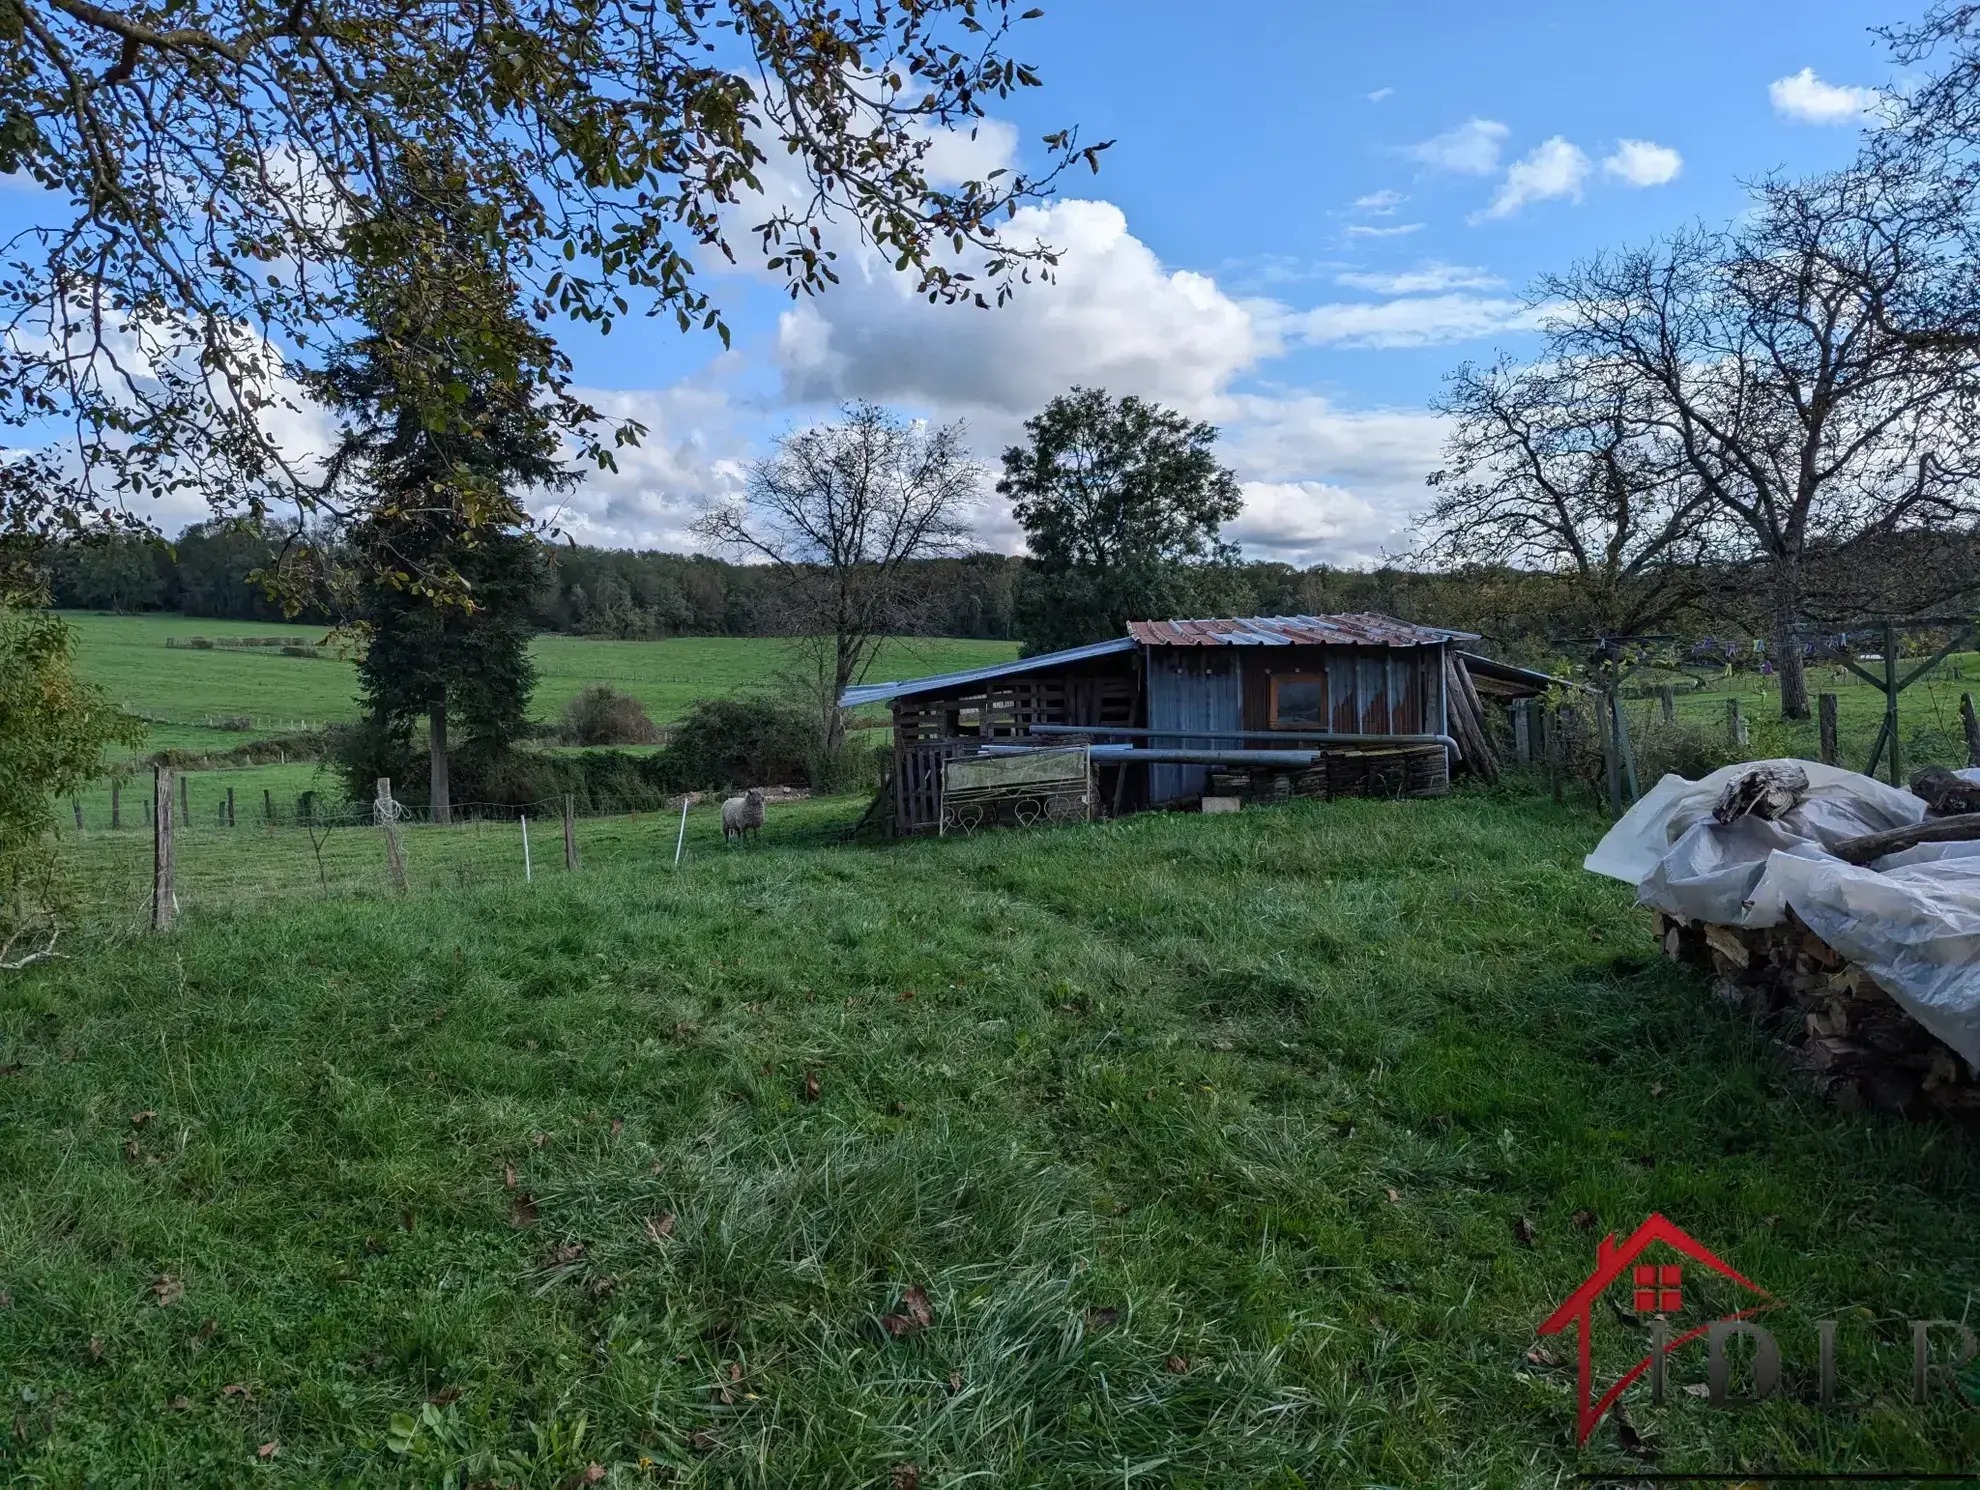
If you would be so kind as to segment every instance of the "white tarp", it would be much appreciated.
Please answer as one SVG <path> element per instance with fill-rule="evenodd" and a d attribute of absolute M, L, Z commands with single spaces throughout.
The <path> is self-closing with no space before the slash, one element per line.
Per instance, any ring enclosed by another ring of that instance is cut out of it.
<path fill-rule="evenodd" d="M 1836 858 L 1828 849 L 1841 839 L 1913 824 L 1925 816 L 1925 804 L 1911 794 L 1855 772 L 1810 762 L 1794 762 L 1810 779 L 1808 799 L 1776 822 L 1743 819 L 1724 827 L 1711 821 L 1712 809 L 1725 785 L 1754 763 L 1728 766 L 1694 783 L 1668 775 L 1632 807 L 1585 860 L 1583 867 L 1637 886 L 1639 902 L 1688 919 L 1752 928 L 1777 925 L 1789 907 L 1816 935 L 1870 974 L 1924 1026 L 1974 1065 L 1980 1067 L 1980 841 L 1920 846 L 1858 868 Z M 1980 772 L 1958 773 L 1980 782 Z"/>

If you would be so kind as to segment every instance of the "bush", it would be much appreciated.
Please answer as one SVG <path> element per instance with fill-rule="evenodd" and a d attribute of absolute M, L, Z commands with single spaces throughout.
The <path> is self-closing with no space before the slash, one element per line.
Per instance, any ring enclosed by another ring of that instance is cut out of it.
<path fill-rule="evenodd" d="M 676 790 L 698 790 L 797 783 L 811 780 L 815 734 L 805 712 L 782 700 L 760 695 L 699 701 L 672 730 L 669 744 L 659 758 L 665 780 Z"/>
<path fill-rule="evenodd" d="M 1720 767 L 1747 758 L 1747 752 L 1732 747 L 1723 726 L 1715 729 L 1690 720 L 1665 721 L 1654 713 L 1646 719 L 1640 716 L 1628 719 L 1640 788 L 1646 791 L 1666 774 L 1674 774 L 1695 781 Z"/>
<path fill-rule="evenodd" d="M 659 743 L 662 734 L 636 699 L 605 685 L 591 685 L 567 702 L 561 737 L 565 743 L 584 746 L 643 745 Z"/>
<path fill-rule="evenodd" d="M 184 645 L 196 649 L 212 649 L 214 644 L 211 639 L 201 636 L 195 636 L 187 639 Z"/>

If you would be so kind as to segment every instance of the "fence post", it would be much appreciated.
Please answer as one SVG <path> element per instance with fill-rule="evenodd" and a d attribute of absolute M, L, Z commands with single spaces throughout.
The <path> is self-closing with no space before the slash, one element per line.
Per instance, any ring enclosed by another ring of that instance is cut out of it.
<path fill-rule="evenodd" d="M 1658 692 L 1662 723 L 1674 726 L 1676 719 L 1675 688 L 1670 685 L 1663 685 Z"/>
<path fill-rule="evenodd" d="M 272 825 L 274 821 L 275 815 L 272 800 L 272 789 L 264 788 L 264 811 L 265 821 Z"/>
<path fill-rule="evenodd" d="M 1819 742 L 1819 759 L 1823 764 L 1834 765 L 1839 764 L 1838 727 L 1838 694 L 1823 691 L 1818 698 Z"/>
<path fill-rule="evenodd" d="M 189 806 L 189 773 L 180 773 L 178 777 L 179 799 L 179 822 L 189 826 L 191 821 Z"/>
<path fill-rule="evenodd" d="M 113 779 L 111 785 L 111 827 L 115 829 L 121 827 L 121 789 L 120 782 Z"/>
<path fill-rule="evenodd" d="M 79 833 L 84 829 L 84 818 L 83 809 L 79 797 L 72 797 L 72 807 L 76 828 Z"/>
<path fill-rule="evenodd" d="M 1737 697 L 1727 699 L 1727 727 L 1729 743 L 1734 746 L 1746 746 L 1749 742 L 1748 730 L 1743 717 L 1741 702 Z"/>
<path fill-rule="evenodd" d="M 1558 806 L 1563 800 L 1561 772 L 1562 762 L 1562 718 L 1559 708 L 1542 710 L 1542 739 L 1552 798 Z"/>
<path fill-rule="evenodd" d="M 388 866 L 394 886 L 401 893 L 408 889 L 407 880 L 396 823 L 398 809 L 392 798 L 390 777 L 376 778 L 374 809 L 375 820 L 383 827 L 387 852 Z"/>
<path fill-rule="evenodd" d="M 1962 693 L 1960 704 L 1961 719 L 1965 738 L 1969 767 L 1980 766 L 1980 719 L 1976 719 L 1974 704 L 1970 693 Z"/>
<path fill-rule="evenodd" d="M 519 814 L 526 883 L 533 878 L 526 814 Z"/>
<path fill-rule="evenodd" d="M 1532 739 L 1532 700 L 1521 699 L 1514 702 L 1512 715 L 1515 759 L 1519 764 L 1530 764 L 1533 758 Z"/>
<path fill-rule="evenodd" d="M 232 828 L 236 826 L 236 811 L 235 788 L 231 785 L 226 788 L 225 814 L 227 827 Z"/>
<path fill-rule="evenodd" d="M 151 927 L 154 932 L 162 933 L 171 930 L 175 905 L 171 800 L 172 769 L 161 764 L 155 768 L 155 795 L 161 807 L 153 814 L 154 842 L 154 876 Z"/>
<path fill-rule="evenodd" d="M 574 828 L 574 797 L 568 793 L 563 796 L 562 809 L 562 820 L 564 855 L 567 872 L 576 872 L 579 867 L 579 858 Z"/>

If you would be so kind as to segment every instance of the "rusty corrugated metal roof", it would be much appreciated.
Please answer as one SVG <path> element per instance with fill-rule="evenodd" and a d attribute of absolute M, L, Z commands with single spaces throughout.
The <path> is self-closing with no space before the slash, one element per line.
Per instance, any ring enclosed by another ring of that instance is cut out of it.
<path fill-rule="evenodd" d="M 1128 622 L 1129 633 L 1138 643 L 1157 646 L 1302 645 L 1354 645 L 1403 647 L 1433 645 L 1452 640 L 1477 640 L 1475 634 L 1444 628 L 1421 626 L 1373 612 L 1313 615 Z"/>

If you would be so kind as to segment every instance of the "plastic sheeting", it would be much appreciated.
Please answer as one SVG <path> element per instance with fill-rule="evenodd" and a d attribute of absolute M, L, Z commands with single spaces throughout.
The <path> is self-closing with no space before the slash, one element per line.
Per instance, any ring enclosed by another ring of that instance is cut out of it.
<path fill-rule="evenodd" d="M 1710 815 L 1725 784 L 1757 763 L 1728 766 L 1696 782 L 1668 775 L 1632 807 L 1584 861 L 1584 868 L 1636 885 L 1639 902 L 1687 919 L 1750 928 L 1777 926 L 1789 909 L 1836 951 L 1865 970 L 1931 1033 L 1980 1068 L 1980 841 L 1919 846 L 1858 868 L 1835 857 L 1829 848 L 1842 839 L 1914 824 L 1926 815 L 1922 800 L 1859 773 L 1811 762 L 1793 762 L 1807 772 L 1811 788 L 1807 800 L 1775 822 L 1746 818 L 1722 827 Z M 1980 782 L 1980 771 L 1958 773 Z"/>

